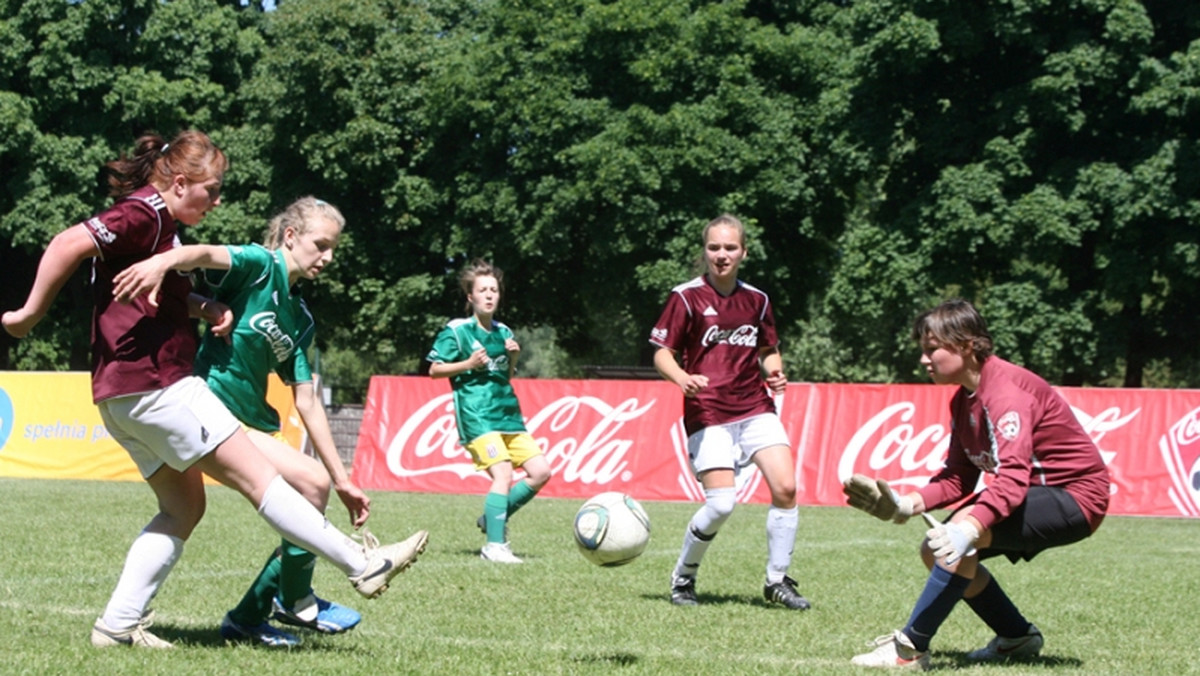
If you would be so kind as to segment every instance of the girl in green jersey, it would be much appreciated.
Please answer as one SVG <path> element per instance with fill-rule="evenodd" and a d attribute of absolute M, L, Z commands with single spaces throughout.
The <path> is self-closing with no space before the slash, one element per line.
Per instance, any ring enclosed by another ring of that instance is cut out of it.
<path fill-rule="evenodd" d="M 302 280 L 314 278 L 331 262 L 345 219 L 332 204 L 304 196 L 271 220 L 263 246 L 184 246 L 160 256 L 152 281 L 168 268 L 179 270 L 202 268 L 213 298 L 229 306 L 237 319 L 231 339 L 202 340 L 194 371 L 245 426 L 249 436 L 285 479 L 321 511 L 326 508 L 331 484 L 348 511 L 354 528 L 362 527 L 370 514 L 370 499 L 349 478 L 338 454 L 306 354 L 314 335 L 315 323 L 296 287 Z M 357 611 L 317 597 L 311 587 L 315 557 L 304 549 L 284 539 L 238 605 L 222 620 L 221 633 L 224 638 L 276 647 L 297 645 L 300 639 L 269 624 L 272 615 L 281 622 L 333 634 L 352 629 L 362 619 Z M 282 438 L 280 417 L 267 401 L 267 381 L 272 371 L 292 387 L 297 408 L 319 460 L 297 452 Z M 412 561 L 424 546 L 426 535 L 423 530 L 412 537 Z M 116 293 L 126 292 L 119 283 Z"/>
<path fill-rule="evenodd" d="M 476 259 L 460 274 L 460 285 L 465 295 L 470 316 L 452 320 L 440 331 L 426 359 L 431 363 L 430 375 L 435 378 L 450 378 L 460 441 L 472 456 L 476 468 L 487 473 L 492 480 L 484 505 L 484 514 L 476 524 L 486 535 L 486 543 L 480 552 L 483 559 L 503 563 L 522 563 L 521 559 L 514 555 L 507 540 L 507 521 L 513 514 L 532 499 L 551 477 L 551 468 L 541 449 L 526 429 L 518 401 L 511 382 L 521 350 L 510 328 L 493 318 L 501 296 L 503 272 L 486 261 Z M 522 469 L 527 476 L 513 484 L 514 467 Z"/>

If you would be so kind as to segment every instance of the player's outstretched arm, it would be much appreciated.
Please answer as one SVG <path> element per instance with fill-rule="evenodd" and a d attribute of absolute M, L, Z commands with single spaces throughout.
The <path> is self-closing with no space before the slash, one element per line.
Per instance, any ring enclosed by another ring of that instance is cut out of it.
<path fill-rule="evenodd" d="M 171 270 L 192 270 L 197 268 L 218 269 L 228 269 L 231 265 L 231 258 L 227 248 L 219 245 L 187 245 L 174 248 L 131 265 L 116 275 L 113 286 L 113 296 L 118 302 L 127 303 L 139 296 L 146 294 L 151 305 L 156 306 L 160 287 L 167 272 Z"/>
<path fill-rule="evenodd" d="M 855 474 L 844 482 L 843 489 L 848 504 L 882 520 L 890 520 L 899 524 L 903 523 L 914 514 L 915 507 L 913 498 L 909 496 L 901 496 L 882 479 L 872 479 L 861 474 Z"/>
<path fill-rule="evenodd" d="M 17 338 L 24 338 L 47 313 L 53 301 L 62 287 L 83 261 L 96 256 L 99 252 L 86 227 L 81 224 L 76 224 L 55 236 L 47 247 L 40 261 L 32 287 L 25 303 L 21 308 L 3 313 L 2 324 L 8 333 Z"/>

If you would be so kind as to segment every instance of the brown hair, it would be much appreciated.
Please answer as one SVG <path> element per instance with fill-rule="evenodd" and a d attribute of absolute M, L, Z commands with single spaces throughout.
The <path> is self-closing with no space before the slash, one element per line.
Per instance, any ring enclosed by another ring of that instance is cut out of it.
<path fill-rule="evenodd" d="M 962 299 L 952 299 L 943 302 L 934 308 L 919 315 L 914 322 L 911 336 L 919 345 L 927 338 L 931 338 L 940 345 L 957 347 L 968 346 L 978 361 L 982 362 L 992 355 L 994 344 L 983 318 L 971 303 Z"/>
<path fill-rule="evenodd" d="M 738 231 L 740 243 L 745 247 L 745 228 L 743 223 L 735 216 L 726 212 L 706 224 L 702 232 L 702 245 L 707 245 L 707 235 L 712 228 L 719 226 L 727 226 L 732 227 Z"/>
<path fill-rule="evenodd" d="M 486 260 L 476 258 L 459 274 L 459 282 L 464 294 L 469 296 L 472 292 L 476 278 L 483 276 L 491 276 L 495 278 L 502 298 L 503 294 L 503 271 Z M 469 300 L 466 305 L 466 311 L 471 313 L 472 307 Z"/>
<path fill-rule="evenodd" d="M 204 132 L 189 130 L 180 133 L 169 142 L 155 132 L 146 133 L 137 139 L 132 155 L 121 154 L 120 158 L 106 164 L 109 174 L 110 196 L 117 198 L 124 197 L 148 184 L 152 184 L 161 190 L 166 189 L 174 175 L 183 174 L 189 181 L 198 182 L 216 176 L 221 176 L 228 170 L 229 162 L 226 156 Z"/>
<path fill-rule="evenodd" d="M 306 195 L 296 200 L 271 219 L 264 234 L 264 246 L 269 249 L 278 249 L 283 246 L 286 229 L 290 227 L 299 235 L 303 235 L 310 229 L 312 220 L 317 217 L 322 217 L 336 224 L 340 232 L 345 227 L 345 218 L 333 204 Z"/>

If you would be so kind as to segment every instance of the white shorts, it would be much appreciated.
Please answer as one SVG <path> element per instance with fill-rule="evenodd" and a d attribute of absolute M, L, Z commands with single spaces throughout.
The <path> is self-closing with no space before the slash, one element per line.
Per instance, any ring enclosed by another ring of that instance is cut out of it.
<path fill-rule="evenodd" d="M 128 452 L 144 478 L 148 478 L 165 464 L 178 471 L 184 471 L 235 433 L 240 427 L 240 423 L 210 390 L 200 377 L 191 376 L 160 390 L 108 399 L 98 403 L 100 415 L 110 435 Z"/>
<path fill-rule="evenodd" d="M 755 453 L 771 446 L 791 446 L 779 416 L 775 414 L 765 413 L 729 423 L 707 427 L 691 435 L 686 443 L 693 472 L 697 475 L 707 470 L 726 469 L 737 471 L 750 464 Z"/>

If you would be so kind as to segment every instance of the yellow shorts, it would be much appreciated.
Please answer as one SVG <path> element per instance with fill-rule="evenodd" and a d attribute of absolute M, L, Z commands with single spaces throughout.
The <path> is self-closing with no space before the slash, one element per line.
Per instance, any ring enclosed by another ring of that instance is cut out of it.
<path fill-rule="evenodd" d="M 531 458 L 542 455 L 542 451 L 531 435 L 526 432 L 511 434 L 493 432 L 481 436 L 464 445 L 472 457 L 477 470 L 485 470 L 498 462 L 510 461 L 514 467 L 520 467 Z"/>
<path fill-rule="evenodd" d="M 274 439 L 290 446 L 291 444 L 281 430 L 268 431 L 255 428 L 249 426 L 242 422 L 241 426 L 243 430 L 248 433 L 252 431 L 256 431 L 269 436 Z"/>

